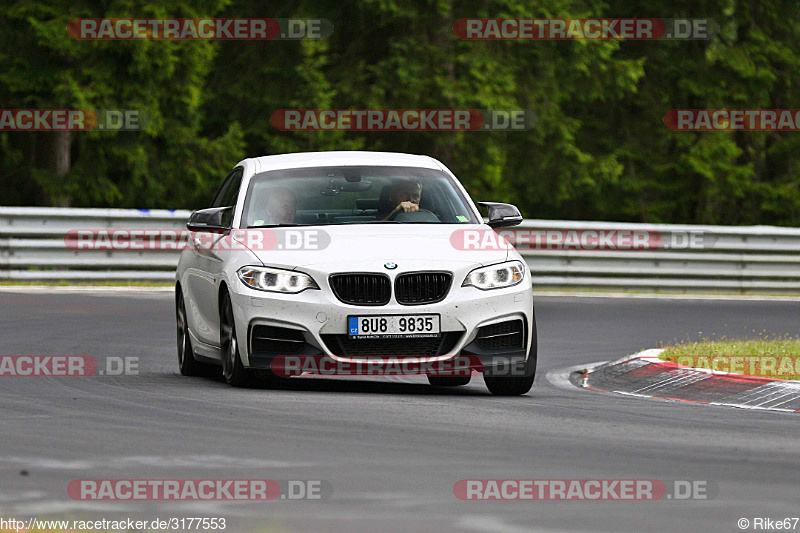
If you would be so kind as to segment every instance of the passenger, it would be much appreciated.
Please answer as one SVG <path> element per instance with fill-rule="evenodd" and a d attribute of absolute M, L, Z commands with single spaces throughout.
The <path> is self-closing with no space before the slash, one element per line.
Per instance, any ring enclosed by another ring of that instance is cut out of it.
<path fill-rule="evenodd" d="M 288 188 L 282 187 L 277 187 L 267 190 L 268 195 L 267 206 L 267 215 L 266 224 L 290 224 L 294 223 L 296 212 L 296 200 L 295 196 Z"/>

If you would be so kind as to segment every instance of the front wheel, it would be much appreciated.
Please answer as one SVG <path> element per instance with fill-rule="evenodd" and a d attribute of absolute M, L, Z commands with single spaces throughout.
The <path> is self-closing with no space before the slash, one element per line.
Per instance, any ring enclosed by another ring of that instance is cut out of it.
<path fill-rule="evenodd" d="M 492 375 L 490 369 L 484 370 L 484 379 L 488 389 L 492 394 L 502 396 L 514 396 L 526 394 L 532 387 L 535 378 L 537 359 L 537 336 L 535 314 L 532 319 L 531 335 L 532 341 L 527 360 L 522 365 L 515 367 L 516 373 L 513 368 L 509 370 L 509 375 Z"/>
<path fill-rule="evenodd" d="M 222 361 L 223 365 L 223 376 L 226 382 L 235 387 L 243 387 L 249 385 L 252 381 L 252 372 L 244 367 L 240 355 L 232 304 L 229 293 L 225 292 L 221 304 L 220 316 Z"/>
<path fill-rule="evenodd" d="M 532 387 L 534 381 L 535 375 L 517 377 L 503 376 L 484 376 L 487 387 L 492 394 L 502 396 L 514 396 L 526 394 Z"/>

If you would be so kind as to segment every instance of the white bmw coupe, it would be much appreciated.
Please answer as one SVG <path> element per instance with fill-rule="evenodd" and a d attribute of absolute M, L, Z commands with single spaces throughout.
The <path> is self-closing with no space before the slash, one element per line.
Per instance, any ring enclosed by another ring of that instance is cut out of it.
<path fill-rule="evenodd" d="M 248 385 L 255 372 L 275 376 L 275 362 L 290 356 L 322 358 L 340 365 L 366 361 L 443 363 L 467 356 L 473 363 L 466 375 L 425 373 L 433 386 L 467 385 L 472 374 L 480 371 L 490 392 L 501 395 L 524 395 L 533 385 L 537 354 L 537 340 L 530 272 L 520 254 L 494 230 L 519 224 L 523 218 L 513 205 L 488 202 L 480 203 L 489 210 L 487 224 L 457 178 L 441 162 L 426 156 L 391 153 L 347 151 L 276 155 L 242 160 L 226 178 L 209 208 L 193 212 L 187 225 L 191 237 L 181 256 L 176 275 L 177 342 L 180 370 L 183 375 L 197 375 L 210 364 L 221 365 L 224 379 L 233 386 Z"/>

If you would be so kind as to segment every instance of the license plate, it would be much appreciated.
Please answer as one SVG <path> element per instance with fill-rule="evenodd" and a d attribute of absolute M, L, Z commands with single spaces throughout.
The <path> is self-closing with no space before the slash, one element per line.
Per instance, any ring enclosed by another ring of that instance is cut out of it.
<path fill-rule="evenodd" d="M 437 337 L 440 332 L 440 316 L 435 314 L 417 314 L 413 315 L 376 315 L 348 316 L 348 332 L 350 338 L 408 338 Z"/>

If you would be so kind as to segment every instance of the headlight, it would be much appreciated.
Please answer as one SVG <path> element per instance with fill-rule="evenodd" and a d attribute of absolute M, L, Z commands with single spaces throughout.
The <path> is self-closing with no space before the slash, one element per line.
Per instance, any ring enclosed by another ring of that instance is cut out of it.
<path fill-rule="evenodd" d="M 254 289 L 273 292 L 288 293 L 298 293 L 308 289 L 320 289 L 315 282 L 309 275 L 294 271 L 263 267 L 243 267 L 238 271 L 238 275 L 241 281 L 249 287 Z"/>
<path fill-rule="evenodd" d="M 521 282 L 524 277 L 524 266 L 519 260 L 480 268 L 471 271 L 466 277 L 462 286 L 473 286 L 482 290 L 486 290 L 513 286 Z"/>

